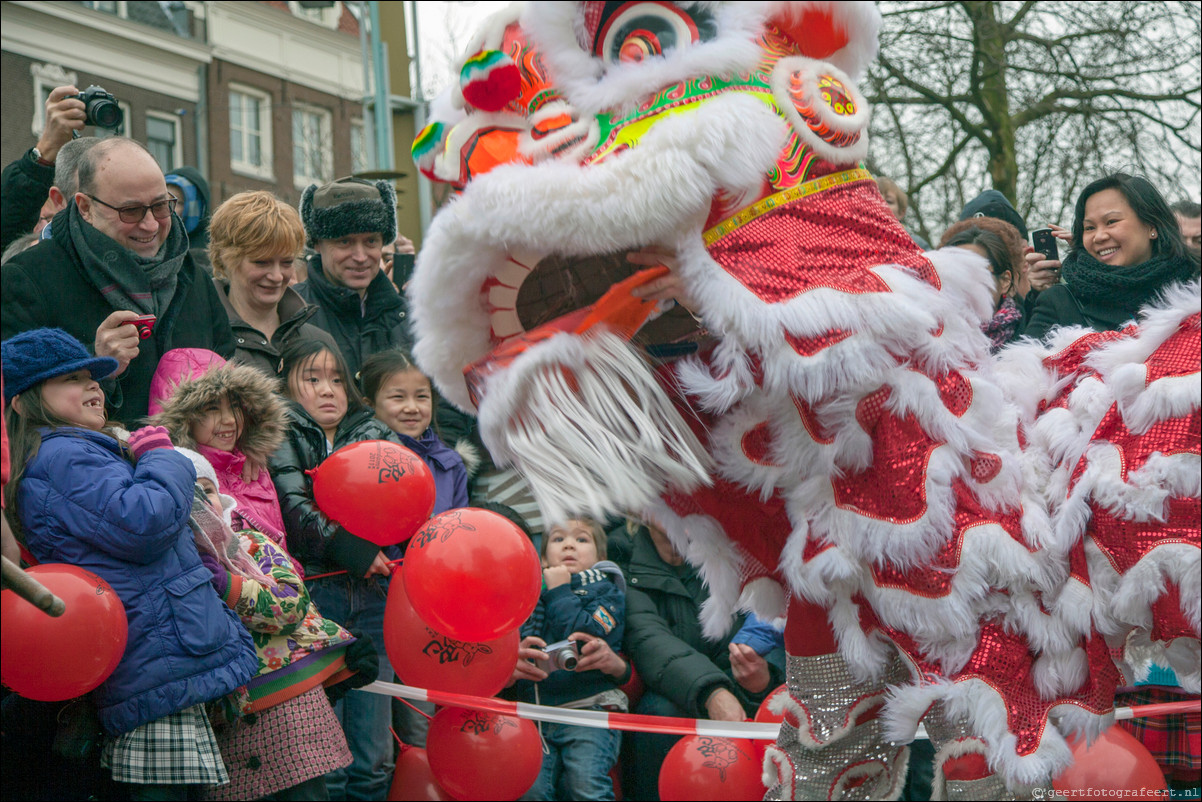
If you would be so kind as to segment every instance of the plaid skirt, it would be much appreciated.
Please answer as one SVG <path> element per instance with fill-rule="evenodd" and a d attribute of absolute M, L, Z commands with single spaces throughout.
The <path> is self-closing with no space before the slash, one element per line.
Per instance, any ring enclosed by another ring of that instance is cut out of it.
<path fill-rule="evenodd" d="M 1192 713 L 1127 720 L 1117 722 L 1145 745 L 1163 771 L 1166 779 L 1187 782 L 1197 782 L 1202 765 L 1202 714 Z M 1185 701 L 1196 698 L 1155 686 L 1144 686 L 1134 691 L 1120 694 L 1115 699 L 1116 706 L 1133 706 Z"/>
<path fill-rule="evenodd" d="M 323 688 L 319 685 L 301 695 L 270 708 L 246 716 L 231 724 L 216 727 L 216 739 L 230 776 L 229 784 L 207 790 L 205 798 L 215 800 L 241 800 L 258 799 L 351 764 L 352 758 L 340 725 L 327 699 Z"/>
<path fill-rule="evenodd" d="M 229 779 L 204 706 L 196 705 L 140 726 L 129 732 L 106 739 L 100 763 L 111 770 L 113 780 L 121 783 L 168 785 L 212 785 L 226 783 Z"/>

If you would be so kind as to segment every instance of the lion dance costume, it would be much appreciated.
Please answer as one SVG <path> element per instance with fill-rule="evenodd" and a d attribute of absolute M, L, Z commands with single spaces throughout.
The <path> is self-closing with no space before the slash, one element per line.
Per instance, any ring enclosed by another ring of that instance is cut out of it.
<path fill-rule="evenodd" d="M 897 798 L 919 720 L 937 747 L 935 792 L 961 798 L 998 798 L 1047 781 L 1072 759 L 1064 736 L 1110 726 L 1115 688 L 1152 659 L 1172 666 L 1187 688 L 1199 684 L 1199 287 L 1181 285 L 1121 333 L 1064 331 L 1049 345 L 1024 344 L 996 363 L 979 328 L 992 309 L 984 260 L 960 249 L 921 253 L 890 213 L 865 169 L 868 109 L 854 82 L 874 54 L 880 18 L 872 3 L 750 3 L 587 2 L 535 3 L 497 15 L 478 34 L 455 89 L 441 99 L 412 149 L 422 173 L 458 191 L 432 221 L 411 286 L 419 362 L 450 400 L 475 412 L 493 457 L 525 474 L 547 518 L 633 512 L 657 523 L 710 585 L 705 631 L 720 635 L 740 607 L 770 618 L 787 613 L 788 689 L 780 737 L 764 759 L 769 799 Z M 649 246 L 673 253 L 690 310 L 639 300 L 629 290 L 664 273 L 638 270 L 624 255 Z"/>

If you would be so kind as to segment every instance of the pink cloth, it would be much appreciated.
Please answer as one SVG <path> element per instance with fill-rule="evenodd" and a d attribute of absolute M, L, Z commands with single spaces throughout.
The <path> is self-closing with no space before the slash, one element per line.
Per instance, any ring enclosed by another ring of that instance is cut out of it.
<path fill-rule="evenodd" d="M 352 759 L 338 719 L 331 707 L 321 686 L 317 686 L 306 693 L 230 725 L 215 726 L 214 733 L 230 778 L 230 784 L 206 789 L 205 796 L 211 800 L 240 800 L 259 799 L 350 764 Z"/>
<path fill-rule="evenodd" d="M 246 526 L 234 525 L 235 529 L 250 528 L 261 532 L 286 551 L 285 528 L 276 490 L 266 467 L 262 466 L 257 479 L 252 482 L 245 481 L 241 474 L 247 458 L 238 451 L 226 452 L 200 444 L 197 449 L 213 465 L 218 478 L 220 491 L 233 497 L 238 502 L 234 512 L 236 525 L 238 516 L 242 518 Z"/>

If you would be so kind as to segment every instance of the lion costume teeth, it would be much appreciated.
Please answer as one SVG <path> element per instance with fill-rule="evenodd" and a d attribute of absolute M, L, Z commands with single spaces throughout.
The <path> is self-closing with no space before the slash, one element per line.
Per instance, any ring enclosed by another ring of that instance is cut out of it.
<path fill-rule="evenodd" d="M 657 523 L 710 585 L 702 622 L 711 637 L 726 630 L 736 609 L 788 616 L 789 686 L 786 726 L 764 763 L 770 798 L 897 798 L 914 729 L 924 717 L 938 752 L 936 786 L 951 797 L 992 798 L 1047 782 L 1072 759 L 1064 735 L 1097 732 L 1112 722 L 1114 689 L 1153 660 L 1172 666 L 1188 688 L 1199 684 L 1199 287 L 1179 287 L 1122 333 L 1065 332 L 992 360 L 979 326 L 993 311 L 984 261 L 964 250 L 921 253 L 889 212 L 865 169 L 868 109 L 854 82 L 874 56 L 880 19 L 873 3 L 584 3 L 534 3 L 502 13 L 481 28 L 460 79 L 413 146 L 420 170 L 459 192 L 433 219 L 411 285 L 419 362 L 450 400 L 477 413 L 492 455 L 526 474 L 545 514 L 630 512 Z M 677 310 L 628 337 L 631 317 L 602 314 L 607 284 L 642 280 L 620 255 L 647 246 L 671 251 L 698 323 Z"/>

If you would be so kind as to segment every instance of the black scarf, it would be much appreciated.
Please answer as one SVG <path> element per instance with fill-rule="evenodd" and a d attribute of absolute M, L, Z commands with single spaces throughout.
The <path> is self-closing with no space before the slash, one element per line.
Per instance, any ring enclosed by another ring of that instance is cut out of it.
<path fill-rule="evenodd" d="M 70 203 L 67 212 L 67 234 L 85 272 L 106 299 L 114 308 L 163 317 L 175 293 L 181 268 L 188 251 L 188 239 L 178 218 L 173 215 L 169 235 L 155 257 L 144 259 L 86 222 L 75 203 Z"/>
<path fill-rule="evenodd" d="M 1063 263 L 1063 279 L 1075 298 L 1082 303 L 1119 310 L 1128 318 L 1133 318 L 1140 308 L 1153 301 L 1165 287 L 1175 282 L 1188 281 L 1195 275 L 1196 268 L 1188 258 L 1159 254 L 1141 264 L 1128 266 L 1111 266 L 1096 260 L 1083 247 L 1070 252 Z"/>

